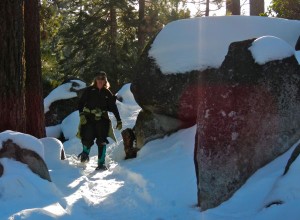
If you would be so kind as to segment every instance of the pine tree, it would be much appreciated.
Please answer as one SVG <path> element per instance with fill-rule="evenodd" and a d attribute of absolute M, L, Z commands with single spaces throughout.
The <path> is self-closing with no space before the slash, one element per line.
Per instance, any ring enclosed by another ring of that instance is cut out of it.
<path fill-rule="evenodd" d="M 39 12 L 39 0 L 26 0 L 25 3 L 24 17 L 25 25 L 25 49 L 26 71 L 25 91 L 26 113 L 26 133 L 30 134 L 36 137 L 41 138 L 46 136 L 45 129 L 44 112 L 43 101 L 41 65 L 40 42 L 40 35 Z"/>
<path fill-rule="evenodd" d="M 57 49 L 60 53 L 60 72 L 66 76 L 76 76 L 88 82 L 91 81 L 95 73 L 101 70 L 107 72 L 112 90 L 116 92 L 123 84 L 131 81 L 135 66 L 136 61 L 146 45 L 166 23 L 176 19 L 190 17 L 186 10 L 183 10 L 178 7 L 179 1 L 175 0 L 169 1 L 162 0 L 145 2 L 145 6 L 140 8 L 138 12 L 135 6 L 136 1 L 130 0 L 109 1 L 105 0 L 83 0 L 76 2 L 69 0 L 61 2 L 58 6 L 64 17 L 59 34 L 60 41 L 57 44 Z M 144 1 L 140 1 L 141 7 Z"/>
<path fill-rule="evenodd" d="M 18 0 L 13 1 L 7 0 L 2 0 L 0 3 L 0 89 L 0 132 L 7 130 L 12 130 L 27 133 L 27 129 L 30 134 L 40 137 L 45 137 L 43 105 L 40 79 L 41 71 L 40 72 L 39 39 L 38 3 L 38 0 L 27 0 L 24 10 L 24 0 Z M 24 42 L 26 42 L 26 46 L 24 48 Z M 25 85 L 25 80 L 26 78 L 26 88 Z M 25 78 L 25 72 L 27 73 Z M 28 94 L 26 90 L 28 88 Z M 26 59 L 26 68 L 25 66 Z"/>
<path fill-rule="evenodd" d="M 196 16 L 200 17 L 205 16 L 210 16 L 212 12 L 216 11 L 222 8 L 223 4 L 223 0 L 200 0 L 196 1 L 193 1 L 196 8 L 198 8 L 196 14 Z M 212 6 L 213 4 L 213 8 Z"/>
<path fill-rule="evenodd" d="M 23 29 L 24 25 L 23 20 L 23 12 L 24 4 L 23 0 L 16 0 L 12 1 L 8 0 L 1 0 L 0 3 L 0 66 L 0 107 L 1 105 L 0 114 L 0 132 L 7 130 L 13 130 L 25 133 L 26 129 L 25 104 L 24 73 L 24 52 Z"/>
<path fill-rule="evenodd" d="M 264 0 L 250 0 L 250 15 L 253 16 L 257 16 L 263 13 L 264 13 Z"/>
<path fill-rule="evenodd" d="M 140 0 L 138 1 L 139 5 L 138 27 L 138 34 L 137 32 L 138 40 L 138 53 L 141 54 L 144 48 L 145 44 L 146 31 L 145 22 L 145 0 Z"/>
<path fill-rule="evenodd" d="M 240 0 L 226 0 L 226 14 L 231 15 L 239 15 L 241 14 L 240 7 Z"/>
<path fill-rule="evenodd" d="M 300 18 L 300 0 L 272 0 L 272 2 L 266 14 L 271 16 L 275 16 L 281 18 L 292 19 L 299 20 Z"/>

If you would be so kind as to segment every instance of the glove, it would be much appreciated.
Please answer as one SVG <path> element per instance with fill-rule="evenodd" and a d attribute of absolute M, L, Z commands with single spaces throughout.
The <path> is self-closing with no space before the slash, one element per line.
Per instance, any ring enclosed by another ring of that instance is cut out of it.
<path fill-rule="evenodd" d="M 80 124 L 83 125 L 87 123 L 86 117 L 85 117 L 84 113 L 80 113 Z"/>
<path fill-rule="evenodd" d="M 121 130 L 122 128 L 122 121 L 117 121 L 116 129 Z"/>

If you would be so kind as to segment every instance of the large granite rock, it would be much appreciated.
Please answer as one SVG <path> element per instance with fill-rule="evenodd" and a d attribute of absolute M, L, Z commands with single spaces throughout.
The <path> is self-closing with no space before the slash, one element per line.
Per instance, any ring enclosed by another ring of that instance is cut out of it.
<path fill-rule="evenodd" d="M 140 147 L 148 141 L 160 137 L 184 127 L 197 123 L 197 129 L 194 159 L 197 178 L 198 196 L 198 202 L 202 210 L 214 207 L 231 197 L 234 192 L 258 169 L 284 152 L 300 137 L 300 90 L 300 81 L 299 66 L 295 58 L 285 55 L 281 58 L 271 56 L 271 61 L 260 65 L 256 63 L 249 48 L 252 44 L 254 38 L 265 36 L 276 38 L 285 46 L 286 52 L 292 53 L 299 48 L 299 21 L 253 16 L 224 16 L 177 20 L 166 25 L 145 50 L 139 61 L 136 76 L 130 87 L 136 101 L 143 109 L 137 119 L 134 129 L 137 143 Z M 222 26 L 222 29 L 216 29 L 215 26 Z M 160 117 L 169 117 L 161 121 Z M 273 54 L 279 50 L 274 49 Z"/>
<path fill-rule="evenodd" d="M 139 114 L 137 118 L 135 126 L 133 130 L 136 138 L 136 147 L 139 149 L 148 142 L 155 139 L 160 138 L 168 134 L 170 134 L 178 130 L 183 127 L 183 122 L 177 119 L 163 115 L 152 113 L 151 112 L 142 110 Z"/>
<path fill-rule="evenodd" d="M 195 161 L 198 189 L 198 203 L 203 210 L 215 207 L 231 197 L 236 190 L 240 188 L 251 175 L 258 169 L 271 161 L 291 147 L 300 137 L 300 67 L 294 56 L 281 60 L 269 62 L 263 65 L 256 64 L 249 49 L 254 40 L 248 40 L 240 42 L 232 43 L 220 69 L 205 79 L 205 83 L 201 82 L 198 93 L 199 102 L 198 109 L 196 141 L 195 152 Z"/>
<path fill-rule="evenodd" d="M 198 103 L 195 95 L 201 87 L 207 83 L 212 82 L 216 79 L 215 75 L 221 75 L 218 71 L 228 51 L 228 47 L 232 42 L 245 40 L 268 35 L 275 36 L 282 39 L 292 46 L 294 46 L 299 36 L 300 24 L 298 21 L 291 21 L 284 19 L 277 19 L 255 16 L 219 16 L 217 17 L 210 17 L 178 20 L 167 24 L 149 44 L 145 49 L 137 64 L 136 76 L 131 85 L 131 90 L 136 101 L 142 109 L 148 112 L 148 115 L 153 114 L 163 115 L 182 122 L 180 128 L 188 127 L 196 123 Z M 233 59 L 231 64 L 235 65 L 235 71 L 245 70 L 241 80 L 247 81 L 248 75 L 253 73 L 252 69 L 261 68 L 257 65 L 248 65 L 246 69 L 242 63 L 235 64 Z M 144 144 L 146 139 L 149 140 L 157 138 L 156 132 L 153 128 L 151 132 L 146 132 L 148 137 L 137 134 L 136 136 L 137 142 Z M 142 124 L 148 124 L 142 116 L 137 119 L 137 123 Z M 152 127 L 160 127 L 159 120 L 155 122 L 159 124 Z M 160 132 L 159 137 L 168 133 Z M 215 26 L 222 26 L 222 29 L 216 29 Z M 232 70 L 231 66 L 227 66 L 229 72 Z M 179 127 L 173 127 L 172 130 L 176 131 Z M 245 56 L 245 63 L 249 62 Z M 240 59 L 238 53 L 236 58 Z M 226 34 L 222 31 L 226 29 Z M 235 74 L 235 78 L 240 77 Z M 230 82 L 230 77 L 226 79 Z"/>
<path fill-rule="evenodd" d="M 50 107 L 50 109 L 45 115 L 45 123 L 47 127 L 50 126 L 54 126 L 62 123 L 63 120 L 69 115 L 73 112 L 77 110 L 78 106 L 78 101 L 79 101 L 78 97 L 73 98 L 58 100 L 52 103 Z"/>
<path fill-rule="evenodd" d="M 167 75 L 163 74 L 153 59 L 148 55 L 151 43 L 150 43 L 139 60 L 137 71 L 138 75 L 133 81 L 130 88 L 136 101 L 143 110 L 138 115 L 134 129 L 138 149 L 140 148 L 149 141 L 162 137 L 183 128 L 190 127 L 196 123 L 197 113 L 197 100 L 195 96 L 197 93 L 199 78 L 201 75 L 211 75 L 216 69 L 209 69 L 202 71 L 191 71 L 185 74 L 171 74 Z"/>
<path fill-rule="evenodd" d="M 187 74 L 176 74 L 168 75 L 162 74 L 159 68 L 153 59 L 149 58 L 147 50 L 146 48 L 145 52 L 140 59 L 138 66 L 138 76 L 133 81 L 131 85 L 131 90 L 137 103 L 145 110 L 157 114 L 165 115 L 180 120 L 188 126 L 194 124 L 196 120 L 196 115 L 197 103 L 194 96 L 198 85 L 198 81 L 199 71 L 192 71 Z"/>

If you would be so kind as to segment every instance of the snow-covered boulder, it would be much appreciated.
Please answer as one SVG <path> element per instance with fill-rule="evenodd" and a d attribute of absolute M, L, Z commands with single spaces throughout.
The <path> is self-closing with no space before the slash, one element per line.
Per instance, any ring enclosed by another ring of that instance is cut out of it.
<path fill-rule="evenodd" d="M 48 168 L 42 157 L 36 152 L 30 149 L 24 148 L 13 142 L 13 140 L 9 139 L 5 141 L 3 141 L 0 151 L 0 158 L 7 158 L 15 160 L 28 165 L 28 168 L 34 173 L 38 175 L 42 178 L 47 180 L 51 182 L 51 178 L 49 173 Z M 1 167 L 2 173 L 5 172 L 5 168 L 2 164 Z"/>
<path fill-rule="evenodd" d="M 86 87 L 86 83 L 79 80 L 71 80 L 65 82 L 61 85 L 55 89 L 44 99 L 45 119 L 45 123 L 47 127 L 54 126 L 61 124 L 64 119 L 73 112 L 77 110 L 78 106 L 78 102 L 79 100 L 78 96 L 82 90 Z M 60 98 L 59 100 L 56 98 Z"/>
<path fill-rule="evenodd" d="M 198 111 L 196 141 L 196 166 L 198 181 L 198 200 L 202 210 L 215 207 L 231 197 L 235 191 L 240 188 L 255 171 L 271 161 L 289 149 L 300 137 L 300 67 L 289 45 L 285 45 L 281 40 L 276 39 L 275 44 L 280 44 L 285 55 L 284 57 L 273 56 L 276 52 L 271 56 L 266 53 L 253 53 L 253 46 L 265 47 L 265 44 L 257 45 L 257 39 L 232 43 L 222 65 L 206 84 L 201 86 L 198 93 Z"/>
<path fill-rule="evenodd" d="M 138 121 L 146 118 L 144 117 L 139 117 L 136 123 L 142 126 L 147 136 L 141 137 L 137 134 L 137 142 L 145 144 L 144 140 L 149 140 L 166 135 L 169 131 L 175 131 L 180 128 L 190 126 L 196 123 L 197 116 L 198 102 L 196 95 L 203 86 L 208 82 L 216 80 L 216 77 L 228 52 L 228 48 L 231 43 L 240 41 L 268 36 L 273 39 L 279 39 L 282 44 L 270 49 L 277 50 L 284 47 L 287 54 L 291 54 L 294 47 L 300 34 L 300 22 L 290 20 L 264 17 L 248 16 L 221 16 L 217 17 L 205 17 L 179 20 L 167 24 L 149 44 L 140 58 L 137 67 L 136 76 L 131 86 L 131 90 L 137 103 L 148 115 L 154 114 L 146 119 L 152 118 L 152 121 Z M 156 132 L 153 128 L 159 128 L 163 127 L 158 119 L 155 122 L 155 114 L 169 117 L 171 121 L 176 120 L 181 121 L 167 131 L 163 132 Z M 265 54 L 262 58 L 256 57 L 260 60 L 263 59 L 267 62 L 287 56 L 285 55 L 277 56 L 281 51 L 273 51 L 274 57 L 266 57 L 271 54 Z M 246 66 L 251 69 L 243 68 L 244 64 L 239 64 L 241 68 L 234 69 L 237 71 L 241 70 L 245 71 L 244 76 L 252 74 L 252 69 L 259 67 L 256 63 L 252 66 Z M 256 47 L 260 47 L 259 43 L 265 40 L 258 40 Z M 231 67 L 226 66 L 229 72 Z M 249 59 L 244 62 L 249 62 L 252 58 Z M 257 50 L 253 48 L 254 54 Z"/>
<path fill-rule="evenodd" d="M 228 51 L 230 43 L 265 36 L 274 36 L 281 39 L 294 48 L 300 33 L 300 22 L 290 20 L 264 17 L 250 16 L 219 16 L 217 17 L 205 17 L 179 20 L 167 24 L 158 34 L 145 50 L 138 64 L 138 68 L 135 79 L 131 86 L 131 89 L 138 104 L 144 109 L 155 113 L 167 115 L 178 119 L 195 121 L 197 112 L 195 101 L 194 93 L 197 86 L 197 79 L 202 80 L 202 76 L 206 75 L 210 69 L 218 69 L 221 65 Z"/>

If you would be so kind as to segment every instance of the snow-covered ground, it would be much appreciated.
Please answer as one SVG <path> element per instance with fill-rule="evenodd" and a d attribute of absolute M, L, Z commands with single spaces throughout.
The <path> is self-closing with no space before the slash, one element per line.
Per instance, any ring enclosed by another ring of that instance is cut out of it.
<path fill-rule="evenodd" d="M 200 213 L 199 209 L 195 207 L 196 201 L 196 181 L 193 160 L 195 126 L 185 130 L 180 131 L 176 134 L 147 144 L 139 153 L 137 159 L 124 160 L 125 154 L 121 137 L 120 131 L 115 131 L 119 143 L 111 142 L 108 146 L 106 162 L 111 168 L 107 171 L 100 172 L 95 170 L 97 158 L 97 150 L 95 146 L 92 147 L 90 163 L 83 165 L 77 160 L 77 155 L 82 149 L 80 142 L 75 136 L 78 124 L 78 112 L 74 112 L 62 122 L 61 129 L 67 137 L 74 136 L 63 144 L 55 138 L 48 137 L 39 140 L 31 136 L 12 131 L 0 132 L 0 140 L 5 140 L 9 138 L 24 148 L 41 151 L 40 155 L 45 158 L 52 179 L 51 183 L 40 178 L 31 172 L 25 164 L 4 158 L 0 160 L 6 171 L 0 179 L 0 204 L 1 208 L 0 219 L 48 219 L 52 218 L 71 219 L 138 219 L 142 218 L 149 219 L 199 219 Z M 117 103 L 119 108 L 124 127 L 133 127 L 140 108 L 135 102 L 127 84 L 117 93 L 125 99 L 122 103 Z M 63 161 L 59 160 L 60 156 L 60 150 L 63 145 L 66 152 L 67 159 Z M 57 89 L 57 94 L 63 94 L 63 87 Z M 116 120 L 110 115 L 114 124 Z"/>
<path fill-rule="evenodd" d="M 202 212 L 200 208 L 196 207 L 197 199 L 197 190 L 195 173 L 193 161 L 193 155 L 196 126 L 179 131 L 169 136 L 149 142 L 138 153 L 138 157 L 134 159 L 124 160 L 125 155 L 120 131 L 116 131 L 117 143 L 112 142 L 108 145 L 106 162 L 110 169 L 102 172 L 95 171 L 97 152 L 96 146 L 92 147 L 90 162 L 84 166 L 78 162 L 77 156 L 81 151 L 80 141 L 75 136 L 78 124 L 78 112 L 74 112 L 60 125 L 47 129 L 48 137 L 62 132 L 69 140 L 63 143 L 52 137 L 37 139 L 31 136 L 12 131 L 0 132 L 0 142 L 9 138 L 23 147 L 37 151 L 45 160 L 49 170 L 52 182 L 42 179 L 30 171 L 27 165 L 2 157 L 0 161 L 4 168 L 4 174 L 0 178 L 0 219 L 28 219 L 32 220 L 49 219 L 70 219 L 141 220 L 186 220 L 280 220 L 284 219 L 293 220 L 298 220 L 300 215 L 299 205 L 300 201 L 299 173 L 300 159 L 298 158 L 291 167 L 287 176 L 282 176 L 286 164 L 292 151 L 297 143 L 286 153 L 259 170 L 227 201 L 215 208 Z M 281 59 L 291 54 L 291 43 L 286 44 L 276 36 L 259 39 L 253 46 L 251 52 L 258 62 L 267 62 L 273 59 Z M 119 91 L 118 95 L 123 97 L 123 102 L 117 102 L 123 123 L 123 128 L 133 127 L 140 108 L 135 102 L 129 88 L 131 84 L 127 84 Z M 51 94 L 50 98 L 45 102 L 48 106 L 51 101 L 73 96 L 65 89 L 70 85 L 64 85 Z M 281 49 L 285 55 L 279 57 L 266 51 L 270 43 L 276 46 L 276 54 L 280 54 Z M 67 158 L 63 161 L 59 160 L 61 147 L 65 149 Z M 280 200 L 285 203 L 265 208 L 265 206 L 275 200 Z M 223 29 L 223 22 L 215 23 L 215 29 Z M 188 68 L 195 65 L 194 60 L 186 60 Z M 116 123 L 114 117 L 110 115 L 114 126 Z M 209 40 L 214 36 L 208 36 L 202 41 Z M 166 67 L 167 63 L 163 61 L 159 64 Z M 205 66 L 213 62 L 209 59 Z M 173 51 L 168 51 L 174 56 Z M 208 56 L 211 60 L 214 56 Z"/>
<path fill-rule="evenodd" d="M 139 151 L 137 159 L 124 160 L 123 144 L 120 132 L 116 131 L 117 138 L 119 143 L 109 143 L 106 161 L 111 168 L 107 171 L 100 172 L 94 170 L 96 166 L 96 146 L 92 148 L 90 162 L 85 166 L 79 163 L 76 157 L 81 150 L 81 143 L 75 136 L 63 144 L 67 157 L 64 161 L 59 160 L 62 143 L 56 139 L 48 137 L 39 140 L 31 136 L 11 131 L 0 133 L 0 140 L 10 138 L 25 148 L 36 150 L 36 146 L 44 148 L 41 153 L 44 157 L 50 172 L 52 182 L 43 179 L 32 173 L 26 165 L 6 158 L 0 159 L 5 171 L 0 180 L 0 219 L 28 219 L 32 220 L 49 219 L 84 219 L 133 220 L 172 219 L 183 220 L 187 219 L 196 220 L 240 220 L 249 219 L 265 220 L 269 219 L 276 220 L 286 219 L 293 220 L 299 219 L 300 213 L 298 206 L 300 202 L 299 173 L 300 159 L 296 160 L 287 177 L 281 177 L 286 163 L 294 147 L 286 153 L 258 171 L 235 193 L 233 197 L 216 208 L 203 212 L 196 206 L 197 198 L 196 180 L 193 161 L 194 138 L 196 127 L 181 130 L 174 134 L 148 143 Z M 131 100 L 127 101 L 130 93 L 128 84 L 123 87 L 120 94 L 125 98 L 125 102 L 118 104 L 125 127 L 132 127 L 140 108 Z M 74 123 L 64 123 L 64 131 L 76 131 L 76 119 Z M 280 199 L 286 203 L 265 208 L 265 204 Z M 75 113 L 69 117 L 76 117 Z"/>

